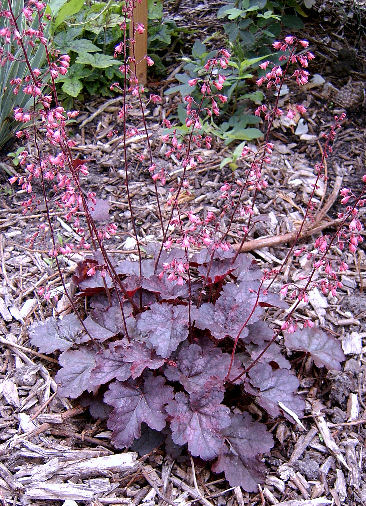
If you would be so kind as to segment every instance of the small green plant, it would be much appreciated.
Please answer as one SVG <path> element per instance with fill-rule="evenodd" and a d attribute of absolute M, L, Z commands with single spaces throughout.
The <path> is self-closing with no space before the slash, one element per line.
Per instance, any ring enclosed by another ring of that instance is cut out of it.
<path fill-rule="evenodd" d="M 257 104 L 262 102 L 263 96 L 262 92 L 257 90 L 252 93 L 248 93 L 248 81 L 253 79 L 257 64 L 269 55 L 246 59 L 239 61 L 235 56 L 229 59 L 227 68 L 221 71 L 225 79 L 221 84 L 223 93 L 227 99 L 220 105 L 224 121 L 219 124 L 213 114 L 207 114 L 202 126 L 202 130 L 205 134 L 209 134 L 224 139 L 227 145 L 237 140 L 251 140 L 261 137 L 262 133 L 256 126 L 261 120 L 256 116 L 247 112 L 244 101 L 250 100 Z M 196 88 L 193 94 L 191 83 L 195 80 L 199 81 L 205 70 L 205 66 L 215 55 L 217 51 L 209 51 L 203 42 L 195 41 L 192 51 L 192 56 L 182 58 L 185 63 L 183 69 L 185 73 L 177 74 L 176 79 L 181 83 L 166 90 L 166 95 L 179 92 L 183 98 L 192 95 L 198 104 L 202 98 L 202 89 Z M 186 121 L 186 110 L 182 103 L 178 108 L 178 116 L 182 126 Z M 179 129 L 184 133 L 189 130 L 185 125 Z"/>
<path fill-rule="evenodd" d="M 61 89 L 61 94 L 64 104 L 77 97 L 81 98 L 83 94 L 109 96 L 114 95 L 109 86 L 113 81 L 123 81 L 123 75 L 119 69 L 120 62 L 113 57 L 116 45 L 120 42 L 120 26 L 127 22 L 122 12 L 123 5 L 118 2 L 105 2 L 93 1 L 86 3 L 79 0 L 52 0 L 49 5 L 49 10 L 52 17 L 52 29 L 54 36 L 53 41 L 55 48 L 63 54 L 68 54 L 71 58 L 71 64 L 67 75 L 58 77 L 57 82 Z M 149 48 L 148 53 L 153 59 L 155 63 L 154 69 L 156 74 L 160 75 L 164 73 L 163 52 L 172 45 L 172 40 L 178 41 L 179 30 L 175 22 L 164 17 L 162 0 L 149 0 L 148 44 Z"/>
<path fill-rule="evenodd" d="M 242 59 L 269 52 L 270 46 L 279 35 L 283 28 L 295 31 L 303 27 L 303 23 L 301 19 L 298 15 L 307 16 L 296 0 L 287 0 L 282 2 L 263 0 L 227 0 L 226 4 L 219 9 L 217 13 L 218 19 L 226 19 L 224 26 L 224 30 L 232 47 L 231 49 L 233 53 L 237 58 Z"/>
<path fill-rule="evenodd" d="M 53 45 L 62 54 L 69 54 L 71 59 L 69 71 L 66 75 L 58 77 L 57 81 L 63 93 L 63 98 L 69 97 L 73 98 L 80 97 L 82 93 L 93 95 L 111 96 L 110 83 L 123 77 L 118 68 L 120 64 L 113 56 L 115 45 L 119 42 L 120 26 L 125 20 L 119 4 L 111 1 L 105 2 L 90 2 L 86 4 L 77 0 L 62 1 L 50 1 L 49 8 L 52 19 Z"/>
<path fill-rule="evenodd" d="M 2 45 L 0 53 L 0 149 L 13 137 L 18 124 L 14 119 L 14 108 L 28 108 L 32 101 L 31 95 L 24 93 L 23 78 L 28 70 L 22 48 L 15 39 L 11 39 L 6 33 L 10 33 L 10 26 L 14 21 L 1 15 L 0 20 L 0 30 L 3 35 L 1 39 Z M 30 21 L 24 16 L 19 16 L 24 6 L 24 0 L 13 0 L 13 6 L 14 16 L 17 21 L 20 35 L 24 48 L 27 52 L 28 59 L 33 69 L 39 69 L 42 65 L 45 59 L 45 47 L 40 42 L 36 45 L 27 44 L 27 36 L 23 31 L 29 28 L 35 30 L 39 27 L 40 20 L 36 17 Z M 6 9 L 8 5 L 7 0 L 1 0 L 1 6 L 2 10 Z M 12 85 L 16 78 L 20 84 L 16 88 L 17 93 L 14 93 L 14 89 Z M 44 26 L 44 30 L 47 35 L 48 29 L 47 22 Z M 8 55 L 12 55 L 11 59 Z"/>
<path fill-rule="evenodd" d="M 178 49 L 182 44 L 181 33 L 189 33 L 191 30 L 177 26 L 174 20 L 169 19 L 164 15 L 163 8 L 163 0 L 148 0 L 148 54 L 154 61 L 154 65 L 151 70 L 156 75 L 161 76 L 165 74 L 166 70 L 165 60 L 167 49 L 171 52 L 175 49 Z"/>

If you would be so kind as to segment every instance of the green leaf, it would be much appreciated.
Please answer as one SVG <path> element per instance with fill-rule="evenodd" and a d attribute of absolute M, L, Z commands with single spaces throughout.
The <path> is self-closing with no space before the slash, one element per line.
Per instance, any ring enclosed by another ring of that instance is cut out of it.
<path fill-rule="evenodd" d="M 297 16 L 293 15 L 285 15 L 281 18 L 283 23 L 287 28 L 296 29 L 301 29 L 305 26 L 304 25 L 303 21 Z"/>
<path fill-rule="evenodd" d="M 84 5 L 84 0 L 69 0 L 67 3 L 62 6 L 58 13 L 55 21 L 54 22 L 54 29 L 56 29 L 65 19 L 78 13 Z"/>
<path fill-rule="evenodd" d="M 163 4 L 162 0 L 148 0 L 148 19 L 151 20 L 158 20 L 162 19 L 163 15 Z"/>
<path fill-rule="evenodd" d="M 63 54 L 67 54 L 71 43 L 75 39 L 80 35 L 82 31 L 82 27 L 71 27 L 66 30 L 61 31 L 54 36 L 53 40 L 54 44 L 59 51 Z"/>
<path fill-rule="evenodd" d="M 67 1 L 68 0 L 51 0 L 49 3 L 50 11 L 51 9 L 52 16 L 56 16 L 62 7 Z"/>
<path fill-rule="evenodd" d="M 236 23 L 226 23 L 224 26 L 225 33 L 226 33 L 228 37 L 230 42 L 233 43 L 237 38 L 239 33 L 239 29 Z"/>
<path fill-rule="evenodd" d="M 247 9 L 249 12 L 258 10 L 263 9 L 264 9 L 267 3 L 267 0 L 252 0 L 250 1 L 250 5 Z"/>
<path fill-rule="evenodd" d="M 279 21 L 281 20 L 281 16 L 275 15 L 274 16 L 273 11 L 267 11 L 262 14 L 258 13 L 257 16 L 258 18 L 271 19 L 275 19 Z"/>
<path fill-rule="evenodd" d="M 239 18 L 237 17 L 241 17 L 245 18 L 246 14 L 243 10 L 235 8 L 231 8 L 226 11 L 226 15 L 228 16 L 228 19 L 233 20 Z"/>
<path fill-rule="evenodd" d="M 83 87 L 83 86 L 82 82 L 76 78 L 71 78 L 73 79 L 66 79 L 63 84 L 62 86 L 62 90 L 67 94 L 70 96 L 74 97 L 74 98 L 78 96 L 81 91 Z"/>
<path fill-rule="evenodd" d="M 113 66 L 118 66 L 121 64 L 111 56 L 100 54 L 83 53 L 78 56 L 75 63 L 81 64 L 90 65 L 94 68 L 107 68 Z"/>
<path fill-rule="evenodd" d="M 262 92 L 258 90 L 256 91 L 242 95 L 238 98 L 238 100 L 243 99 L 248 99 L 252 100 L 255 104 L 261 104 L 263 100 L 264 96 L 263 92 Z"/>
<path fill-rule="evenodd" d="M 217 17 L 218 19 L 222 19 L 222 18 L 226 17 L 227 13 L 227 11 L 231 9 L 232 8 L 231 5 L 224 5 L 219 9 L 217 13 Z"/>
<path fill-rule="evenodd" d="M 193 46 L 192 51 L 192 55 L 195 57 L 201 57 L 205 54 L 207 50 L 205 44 L 203 44 L 200 40 L 196 40 Z"/>
<path fill-rule="evenodd" d="M 86 39 L 78 39 L 70 42 L 69 46 L 69 50 L 71 50 L 77 52 L 78 54 L 85 53 L 97 52 L 101 51 L 101 49 L 92 43 L 90 40 Z"/>
<path fill-rule="evenodd" d="M 182 85 L 174 86 L 167 89 L 164 93 L 164 95 L 168 95 L 179 92 L 183 97 L 190 95 L 192 91 L 192 87 L 188 85 L 184 84 Z"/>
<path fill-rule="evenodd" d="M 255 128 L 247 128 L 243 129 L 238 129 L 227 132 L 224 135 L 225 140 L 226 144 L 228 144 L 235 140 L 253 140 L 259 138 L 263 136 L 263 134 L 259 129 Z"/>
<path fill-rule="evenodd" d="M 244 142 L 240 143 L 235 149 L 233 153 L 233 158 L 235 162 L 241 155 L 243 149 L 246 143 L 245 144 L 245 140 Z"/>
<path fill-rule="evenodd" d="M 247 59 L 241 62 L 240 71 L 241 72 L 251 66 L 271 56 L 271 54 L 267 54 L 259 57 Z"/>

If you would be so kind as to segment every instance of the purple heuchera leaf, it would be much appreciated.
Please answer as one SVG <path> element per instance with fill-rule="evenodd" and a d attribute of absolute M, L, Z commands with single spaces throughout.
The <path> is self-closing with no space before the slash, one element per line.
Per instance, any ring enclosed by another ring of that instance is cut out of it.
<path fill-rule="evenodd" d="M 71 347 L 76 342 L 81 342 L 80 339 L 83 328 L 77 316 L 73 313 L 65 316 L 62 320 L 51 317 L 40 323 L 38 322 L 33 324 L 30 329 L 30 338 L 31 344 L 37 347 L 41 353 L 51 353 L 57 350 L 65 351 Z"/>
<path fill-rule="evenodd" d="M 249 413 L 233 414 L 230 426 L 221 431 L 229 443 L 233 453 L 244 458 L 250 458 L 262 453 L 268 453 L 274 444 L 272 435 L 267 430 L 266 426 L 263 424 L 253 420 Z"/>
<path fill-rule="evenodd" d="M 329 369 L 341 371 L 341 362 L 345 360 L 345 356 L 342 350 L 340 342 L 333 337 L 316 327 L 312 328 L 305 328 L 290 334 L 285 334 L 285 344 L 288 349 L 303 351 L 310 354 L 312 357 L 316 366 L 321 367 L 325 366 Z"/>
<path fill-rule="evenodd" d="M 230 425 L 230 409 L 221 404 L 224 396 L 223 392 L 214 390 L 204 395 L 201 393 L 188 396 L 182 392 L 178 392 L 175 396 L 175 400 L 170 402 L 166 408 L 168 413 L 172 417 L 171 421 L 172 439 L 176 444 L 181 445 L 188 443 L 188 448 L 193 456 L 199 456 L 205 460 L 211 460 L 219 455 L 224 440 L 221 430 Z"/>
<path fill-rule="evenodd" d="M 264 354 L 259 360 L 260 363 L 265 363 L 269 364 L 275 362 L 279 368 L 284 369 L 291 369 L 291 363 L 284 357 L 281 349 L 279 345 L 275 343 L 271 343 L 271 344 Z M 256 360 L 263 350 L 265 345 L 258 346 L 250 343 L 246 347 L 246 351 L 250 353 L 252 360 Z"/>
<path fill-rule="evenodd" d="M 257 345 L 262 345 L 272 339 L 274 332 L 268 325 L 268 324 L 261 320 L 259 320 L 256 322 L 248 324 L 247 328 L 249 333 L 246 339 L 246 342 L 251 342 Z"/>
<path fill-rule="evenodd" d="M 192 318 L 195 322 L 197 328 L 210 330 L 212 335 L 217 339 L 223 339 L 228 336 L 235 339 L 250 314 L 250 306 L 239 301 L 236 301 L 234 296 L 227 296 L 224 292 L 218 299 L 215 305 L 211 303 L 203 303 L 199 309 L 195 308 L 192 309 Z M 245 327 L 240 334 L 242 340 L 248 335 L 248 331 Z M 234 284 L 233 288 L 237 288 Z"/>
<path fill-rule="evenodd" d="M 115 336 L 117 332 L 113 332 L 101 325 L 94 321 L 90 315 L 83 322 L 91 338 L 97 341 L 101 341 L 102 342 Z"/>
<path fill-rule="evenodd" d="M 258 458 L 248 458 L 250 459 L 243 458 L 228 450 L 220 455 L 217 461 L 213 464 L 212 469 L 215 473 L 224 472 L 226 478 L 232 487 L 240 486 L 248 492 L 258 492 L 258 484 L 264 481 L 265 475 L 265 466 Z"/>
<path fill-rule="evenodd" d="M 151 429 L 145 424 L 143 422 L 141 429 L 142 434 L 140 438 L 134 441 L 130 449 L 136 452 L 141 456 L 143 456 L 149 453 L 155 449 L 163 443 L 165 438 L 164 434 L 162 432 Z"/>
<path fill-rule="evenodd" d="M 171 381 L 179 381 L 188 393 L 200 392 L 203 393 L 209 389 L 216 388 L 220 388 L 223 384 L 229 369 L 231 359 L 230 355 L 222 352 L 220 348 L 215 347 L 212 343 L 208 342 L 202 346 L 195 344 L 183 344 L 176 361 L 178 366 L 168 366 L 165 371 L 166 377 Z M 233 379 L 241 373 L 243 369 L 235 361 L 231 371 L 230 378 Z"/>
<path fill-rule="evenodd" d="M 176 306 L 166 303 L 154 303 L 149 310 L 141 314 L 137 323 L 137 327 L 140 332 L 147 336 L 147 345 L 154 348 L 159 355 L 165 358 L 169 358 L 172 352 L 176 350 L 180 342 L 184 341 L 188 336 L 188 306 Z"/>
<path fill-rule="evenodd" d="M 62 367 L 57 373 L 55 379 L 59 385 L 58 392 L 62 397 L 78 398 L 85 390 L 92 392 L 94 388 L 93 384 L 91 382 L 91 377 L 92 371 L 95 366 L 95 359 L 96 353 L 95 351 L 84 347 L 83 349 L 73 351 L 73 350 L 66 351 L 60 355 L 59 362 Z"/>
<path fill-rule="evenodd" d="M 131 369 L 130 364 L 125 363 L 125 343 L 119 342 L 109 344 L 109 349 L 99 352 L 96 356 L 96 365 L 92 372 L 91 381 L 93 385 L 98 386 L 107 383 L 113 379 L 117 379 L 120 381 L 124 381 L 131 377 Z"/>
<path fill-rule="evenodd" d="M 141 425 L 143 421 L 152 429 L 160 431 L 166 426 L 166 415 L 164 411 L 164 407 L 173 397 L 173 388 L 165 384 L 165 380 L 162 376 L 154 377 L 150 374 L 145 380 L 142 388 L 138 387 L 131 381 L 123 383 L 116 381 L 109 385 L 109 389 L 104 396 L 105 402 L 115 408 L 112 413 L 108 421 L 108 426 L 113 432 L 112 441 L 118 448 L 130 447 L 134 439 L 141 437 Z"/>
<path fill-rule="evenodd" d="M 143 372 L 145 368 L 155 370 L 162 366 L 165 362 L 165 360 L 157 356 L 153 350 L 147 348 L 144 343 L 140 343 L 135 341 L 124 349 L 124 358 L 125 362 L 129 365 L 131 373 L 132 378 L 135 379 L 140 376 Z"/>
<path fill-rule="evenodd" d="M 259 389 L 256 395 L 258 404 L 261 406 L 273 417 L 279 416 L 280 410 L 277 402 L 281 402 L 288 407 L 299 416 L 303 416 L 303 412 L 305 405 L 304 401 L 300 396 L 295 393 L 299 385 L 298 379 L 287 370 L 282 369 L 272 370 L 271 365 L 259 363 L 252 368 L 249 372 L 250 382 L 253 387 Z"/>
<path fill-rule="evenodd" d="M 124 326 L 121 309 L 120 305 L 117 303 L 105 308 L 101 307 L 97 307 L 91 311 L 91 315 L 90 315 L 94 322 L 95 322 L 109 331 L 116 335 L 120 333 L 124 335 Z M 131 316 L 132 309 L 131 304 L 125 302 L 123 305 L 127 328 L 129 333 L 132 332 L 135 326 L 135 318 Z"/>
<path fill-rule="evenodd" d="M 127 275 L 131 275 L 140 276 L 140 266 L 139 262 L 133 262 L 129 260 L 121 260 L 115 268 L 117 274 Z M 145 259 L 141 261 L 141 270 L 143 278 L 150 278 L 154 273 L 155 262 L 151 259 Z"/>
<path fill-rule="evenodd" d="M 189 294 L 189 292 L 187 284 L 180 285 L 176 282 L 169 281 L 165 275 L 161 280 L 158 275 L 154 275 L 149 278 L 142 279 L 142 287 L 146 290 L 159 294 L 162 299 L 170 300 L 174 300 L 180 297 L 187 297 Z"/>

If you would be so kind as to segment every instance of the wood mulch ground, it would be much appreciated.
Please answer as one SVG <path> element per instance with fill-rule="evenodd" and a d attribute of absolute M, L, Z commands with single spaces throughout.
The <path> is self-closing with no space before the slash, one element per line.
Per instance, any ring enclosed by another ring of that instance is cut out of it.
<path fill-rule="evenodd" d="M 203 461 L 186 459 L 173 461 L 161 448 L 142 458 L 134 452 L 118 452 L 112 446 L 105 422 L 91 419 L 83 405 L 57 397 L 57 386 L 53 379 L 58 366 L 55 359 L 38 353 L 28 345 L 28 328 L 32 321 L 42 319 L 65 306 L 62 296 L 58 307 L 52 308 L 39 298 L 37 288 L 50 284 L 54 294 L 62 295 L 61 281 L 48 254 L 49 240 L 30 248 L 26 241 L 38 228 L 44 217 L 42 209 L 32 215 L 22 215 L 20 203 L 24 194 L 1 181 L 0 228 L 0 439 L 0 505 L 51 504 L 68 506 L 113 504 L 146 505 L 278 505 L 285 506 L 366 505 L 365 458 L 366 414 L 366 365 L 363 357 L 366 335 L 366 256 L 364 247 L 354 256 L 348 255 L 349 270 L 343 276 L 343 286 L 337 297 L 325 297 L 315 290 L 309 305 L 302 307 L 299 314 L 311 318 L 340 339 L 346 356 L 342 372 L 334 373 L 318 369 L 309 361 L 297 367 L 301 391 L 307 400 L 306 414 L 301 425 L 292 424 L 284 418 L 271 425 L 276 447 L 264 459 L 268 472 L 266 482 L 258 487 L 258 492 L 250 494 L 239 488 L 231 488 L 221 475 L 213 475 Z M 341 105 L 327 94 L 327 82 L 341 90 L 351 76 L 354 82 L 363 81 L 366 64 L 364 51 L 358 53 L 352 67 L 342 73 L 335 66 L 342 53 L 342 39 L 333 37 L 317 23 L 308 27 L 313 52 L 321 54 L 315 71 L 324 77 L 325 82 L 297 95 L 294 89 L 282 99 L 306 104 L 310 112 L 307 119 L 309 131 L 303 139 L 292 129 L 278 123 L 273 134 L 274 155 L 266 170 L 269 185 L 266 197 L 257 201 L 258 213 L 268 216 L 265 229 L 261 224 L 252 232 L 251 240 L 260 240 L 263 236 L 282 237 L 277 243 L 265 247 L 257 241 L 251 244 L 251 253 L 262 267 L 273 268 L 279 265 L 287 252 L 286 233 L 293 231 L 301 220 L 315 178 L 314 165 L 320 158 L 319 134 L 331 124 L 333 114 L 342 111 Z M 122 143 L 118 134 L 108 135 L 115 128 L 118 99 L 109 102 L 95 101 L 87 104 L 74 131 L 76 155 L 92 159 L 87 186 L 110 203 L 110 216 L 118 226 L 117 235 L 107 244 L 111 255 L 136 258 L 124 182 Z M 363 104 L 355 110 L 349 110 L 332 155 L 327 161 L 328 181 L 319 188 L 317 198 L 324 215 L 320 223 L 330 229 L 340 207 L 333 193 L 334 185 L 342 184 L 357 192 L 365 169 L 366 127 Z M 159 237 L 160 231 L 155 209 L 154 188 L 137 158 L 146 148 L 142 129 L 129 142 L 131 184 L 139 236 L 143 244 Z M 229 148 L 216 141 L 211 150 L 203 151 L 204 162 L 197 170 L 189 203 L 195 210 L 216 208 L 222 183 L 234 177 L 230 168 L 220 169 L 220 163 Z M 151 107 L 147 114 L 155 163 L 164 164 L 169 175 L 168 183 L 179 177 L 179 168 L 165 160 L 160 123 L 166 111 L 176 108 L 177 98 L 170 96 L 162 106 Z M 287 282 L 296 281 L 310 266 L 301 258 L 284 274 Z M 60 236 L 77 240 L 75 233 L 55 210 L 54 218 Z M 65 278 L 69 282 L 80 255 L 62 262 Z M 195 7 L 204 14 L 196 16 L 197 27 L 210 10 L 207 1 Z M 239 236 L 239 223 L 232 231 L 231 239 L 234 244 Z M 140 129 L 140 117 L 136 107 L 135 125 Z M 317 237 L 313 235 L 305 239 L 309 245 Z M 2 157 L 11 171 L 10 159 Z M 168 190 L 162 189 L 161 196 L 163 201 Z"/>

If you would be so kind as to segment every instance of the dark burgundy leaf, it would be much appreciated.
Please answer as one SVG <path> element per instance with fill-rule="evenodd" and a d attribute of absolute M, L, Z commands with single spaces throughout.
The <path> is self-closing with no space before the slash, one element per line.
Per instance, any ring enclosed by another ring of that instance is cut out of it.
<path fill-rule="evenodd" d="M 189 295 L 188 284 L 179 285 L 176 281 L 169 281 L 165 275 L 161 280 L 157 274 L 148 278 L 142 280 L 142 287 L 147 290 L 155 293 L 159 294 L 162 299 L 170 300 L 174 300 L 180 297 L 186 297 Z"/>
<path fill-rule="evenodd" d="M 266 426 L 263 424 L 253 420 L 249 413 L 233 414 L 230 426 L 224 429 L 222 432 L 228 442 L 234 454 L 246 459 L 253 457 L 259 454 L 269 452 L 274 443 L 273 438 L 270 432 L 268 432 Z"/>
<path fill-rule="evenodd" d="M 244 459 L 229 450 L 219 456 L 218 460 L 213 464 L 212 469 L 215 473 L 224 472 L 227 480 L 232 487 L 240 486 L 247 492 L 258 492 L 258 485 L 264 481 L 265 475 L 265 465 L 257 458 Z"/>
<path fill-rule="evenodd" d="M 121 309 L 120 305 L 116 303 L 109 307 L 107 305 L 107 308 L 97 307 L 91 311 L 91 317 L 95 322 L 115 335 L 120 334 L 125 334 L 124 326 Z M 135 324 L 135 318 L 131 315 L 132 311 L 131 305 L 125 302 L 123 305 L 125 318 L 128 331 L 130 333 L 134 332 Z"/>
<path fill-rule="evenodd" d="M 111 278 L 108 273 L 104 278 L 99 270 L 93 275 L 85 277 L 85 279 L 78 284 L 79 289 L 87 295 L 93 295 L 105 291 L 106 287 L 110 289 L 114 286 Z"/>
<path fill-rule="evenodd" d="M 274 332 L 263 320 L 257 320 L 259 321 L 249 324 L 247 328 L 249 333 L 246 339 L 247 342 L 251 342 L 255 344 L 260 346 L 272 339 Z"/>
<path fill-rule="evenodd" d="M 284 369 L 291 369 L 291 365 L 289 361 L 284 357 L 281 349 L 279 345 L 275 343 L 272 343 L 269 348 L 265 351 L 264 355 L 259 359 L 259 362 L 268 364 L 271 362 L 275 362 L 279 368 Z M 265 346 L 264 344 L 259 346 L 252 344 L 246 346 L 246 351 L 250 353 L 252 360 L 256 360 L 257 358 L 263 350 Z"/>
<path fill-rule="evenodd" d="M 143 372 L 145 368 L 155 370 L 162 366 L 165 362 L 165 360 L 157 356 L 153 350 L 147 349 L 145 344 L 135 341 L 125 348 L 124 353 L 124 361 L 129 364 L 130 369 L 132 378 L 135 379 L 140 376 Z"/>
<path fill-rule="evenodd" d="M 138 387 L 131 381 L 123 383 L 116 381 L 109 385 L 109 389 L 104 396 L 105 402 L 115 407 L 108 421 L 108 426 L 113 432 L 112 441 L 118 448 L 130 447 L 134 439 L 141 437 L 141 425 L 143 421 L 151 428 L 159 431 L 163 429 L 166 423 L 166 416 L 164 412 L 164 407 L 173 397 L 173 389 L 165 384 L 165 380 L 162 376 L 154 377 L 150 375 L 145 379 L 142 388 Z"/>
<path fill-rule="evenodd" d="M 118 263 L 115 269 L 117 274 L 126 275 L 134 275 L 138 277 L 140 276 L 140 267 L 139 262 L 134 261 L 134 262 L 127 260 L 123 260 Z M 150 259 L 146 259 L 141 261 L 141 270 L 143 278 L 148 278 L 154 275 L 154 268 L 155 264 L 154 260 Z"/>
<path fill-rule="evenodd" d="M 223 339 L 228 336 L 234 339 L 236 338 L 246 320 L 249 318 L 251 310 L 250 302 L 236 299 L 236 295 L 239 294 L 239 288 L 235 284 L 225 285 L 222 293 L 214 305 L 211 303 L 203 303 L 199 309 L 193 308 L 192 313 L 192 318 L 195 322 L 197 328 L 210 330 L 213 336 L 217 339 Z M 240 334 L 242 340 L 248 335 L 248 331 L 245 327 Z M 233 287 L 229 293 L 228 287 Z M 259 314 L 258 307 L 255 311 Z"/>
<path fill-rule="evenodd" d="M 187 450 L 186 449 L 186 445 L 182 446 L 175 443 L 174 442 L 171 435 L 171 432 L 166 429 L 165 428 L 163 432 L 169 432 L 166 436 L 165 443 L 165 450 L 168 455 L 174 460 L 178 461 L 183 460 L 184 457 L 181 457 L 182 453 Z"/>
<path fill-rule="evenodd" d="M 108 201 L 103 199 L 97 198 L 96 199 L 95 205 L 94 203 L 90 212 L 91 216 L 93 220 L 97 222 L 101 222 L 109 220 L 110 205 Z"/>
<path fill-rule="evenodd" d="M 227 249 L 229 250 L 224 250 L 220 248 L 215 250 L 213 256 L 211 251 L 209 251 L 206 247 L 199 252 L 191 256 L 190 262 L 195 265 L 206 265 L 211 262 L 211 258 L 216 261 L 221 261 L 232 260 L 236 253 L 233 248 Z"/>
<path fill-rule="evenodd" d="M 285 335 L 285 344 L 288 349 L 303 351 L 310 354 L 312 357 L 316 366 L 321 367 L 325 366 L 329 369 L 341 371 L 341 362 L 345 360 L 345 356 L 342 350 L 340 342 L 317 327 L 307 328 Z"/>
<path fill-rule="evenodd" d="M 75 273 L 72 279 L 76 286 L 87 295 L 93 295 L 105 291 L 105 287 L 112 288 L 113 284 L 110 276 L 108 272 L 104 278 L 101 274 L 101 265 L 103 265 L 103 258 L 99 258 L 97 259 L 87 259 L 78 263 Z M 93 275 L 89 275 L 91 269 L 96 269 L 95 274 Z"/>
<path fill-rule="evenodd" d="M 90 315 L 84 321 L 85 328 L 87 329 L 88 333 L 92 339 L 102 342 L 115 336 L 116 332 L 111 331 L 105 327 L 100 325 L 95 321 L 94 321 Z"/>
<path fill-rule="evenodd" d="M 147 337 L 148 341 L 148 346 L 154 348 L 159 355 L 165 358 L 169 358 L 172 352 L 176 350 L 180 342 L 184 341 L 188 336 L 188 306 L 176 306 L 166 303 L 154 303 L 149 310 L 141 314 L 137 322 L 137 329 Z"/>
<path fill-rule="evenodd" d="M 72 313 L 65 316 L 62 320 L 51 317 L 47 318 L 44 322 L 37 322 L 32 325 L 30 329 L 30 340 L 31 344 L 37 347 L 41 353 L 52 353 L 57 350 L 65 351 L 71 347 L 75 342 L 79 343 L 89 339 L 82 339 L 82 334 L 83 328 L 78 318 L 75 314 Z"/>
<path fill-rule="evenodd" d="M 125 348 L 126 344 L 123 342 L 118 342 L 109 344 L 109 349 L 99 352 L 96 356 L 96 364 L 91 376 L 91 383 L 96 386 L 107 383 L 113 379 L 117 379 L 120 381 L 124 381 L 131 377 L 131 365 L 125 362 Z"/>
<path fill-rule="evenodd" d="M 234 273 L 237 277 L 237 281 L 252 281 L 261 279 L 263 275 L 262 271 L 260 270 L 252 256 L 244 254 L 240 254 L 235 261 L 235 265 L 236 269 Z"/>
<path fill-rule="evenodd" d="M 296 413 L 299 417 L 303 416 L 303 412 L 305 404 L 302 398 L 295 393 L 299 385 L 298 379 L 287 370 L 282 369 L 272 370 L 271 366 L 267 364 L 263 364 L 259 363 L 252 368 L 249 372 L 250 382 L 253 387 L 259 389 L 256 395 L 258 404 L 261 406 L 273 417 L 279 416 L 281 412 L 277 402 L 281 402 L 287 407 Z"/>
<path fill-rule="evenodd" d="M 175 396 L 175 400 L 170 402 L 166 409 L 171 418 L 172 439 L 176 444 L 181 445 L 188 443 L 188 448 L 193 456 L 199 456 L 205 460 L 210 460 L 218 456 L 222 447 L 224 439 L 221 430 L 230 425 L 230 409 L 221 404 L 224 394 L 219 391 L 212 390 L 205 395 L 199 394 L 193 394 L 189 397 L 182 392 L 178 392 Z"/>
<path fill-rule="evenodd" d="M 198 271 L 201 276 L 206 279 L 206 284 L 208 285 L 220 282 L 224 280 L 226 276 L 235 270 L 235 265 L 233 265 L 231 259 L 227 259 L 225 260 L 213 260 L 211 264 L 200 265 L 198 268 Z"/>
<path fill-rule="evenodd" d="M 201 393 L 213 388 L 217 389 L 222 387 L 230 367 L 231 356 L 223 352 L 208 341 L 205 345 L 201 346 L 196 344 L 186 345 L 184 344 L 179 352 L 176 362 L 177 366 L 168 366 L 165 371 L 166 377 L 171 381 L 179 381 L 188 393 L 201 392 Z M 243 369 L 238 364 L 235 359 L 229 378 L 233 379 L 241 373 Z"/>
<path fill-rule="evenodd" d="M 149 453 L 158 447 L 162 444 L 165 438 L 164 433 L 149 428 L 144 422 L 141 427 L 141 432 L 142 434 L 140 438 L 134 441 L 130 449 L 136 452 L 141 456 L 143 456 Z"/>
<path fill-rule="evenodd" d="M 104 402 L 102 397 L 98 391 L 98 395 L 93 395 L 88 393 L 84 393 L 81 397 L 79 401 L 80 405 L 84 407 L 88 407 L 91 415 L 94 419 L 106 420 L 109 416 L 112 410 L 113 409 Z"/>
<path fill-rule="evenodd" d="M 58 392 L 60 396 L 74 398 L 78 398 L 85 390 L 92 392 L 94 387 L 91 381 L 91 377 L 92 371 L 95 366 L 95 360 L 96 352 L 85 347 L 74 351 L 69 350 L 62 353 L 59 358 L 59 362 L 62 367 L 57 373 L 55 379 L 59 385 Z"/>
<path fill-rule="evenodd" d="M 159 259 L 159 262 L 156 271 L 159 274 L 163 270 L 164 264 L 168 264 L 175 260 L 182 260 L 186 258 L 185 250 L 177 248 L 174 248 L 168 251 L 164 249 L 162 249 Z M 156 259 L 157 259 L 161 248 L 161 243 L 149 243 L 146 247 L 146 253 Z M 155 265 L 155 259 L 154 263 Z"/>
<path fill-rule="evenodd" d="M 238 286 L 232 282 L 225 285 L 220 296 L 217 300 L 215 305 L 208 303 L 203 304 L 199 309 L 193 309 L 192 314 L 192 318 L 195 322 L 196 326 L 201 329 L 209 329 L 216 339 L 222 339 L 228 336 L 235 339 L 245 323 L 249 319 L 248 324 L 253 324 L 262 316 L 264 311 L 258 304 L 258 302 L 272 301 L 272 294 L 265 294 L 261 293 L 257 295 L 260 285 L 258 281 L 242 281 Z M 240 339 L 245 339 L 249 331 L 245 326 L 240 335 Z"/>

